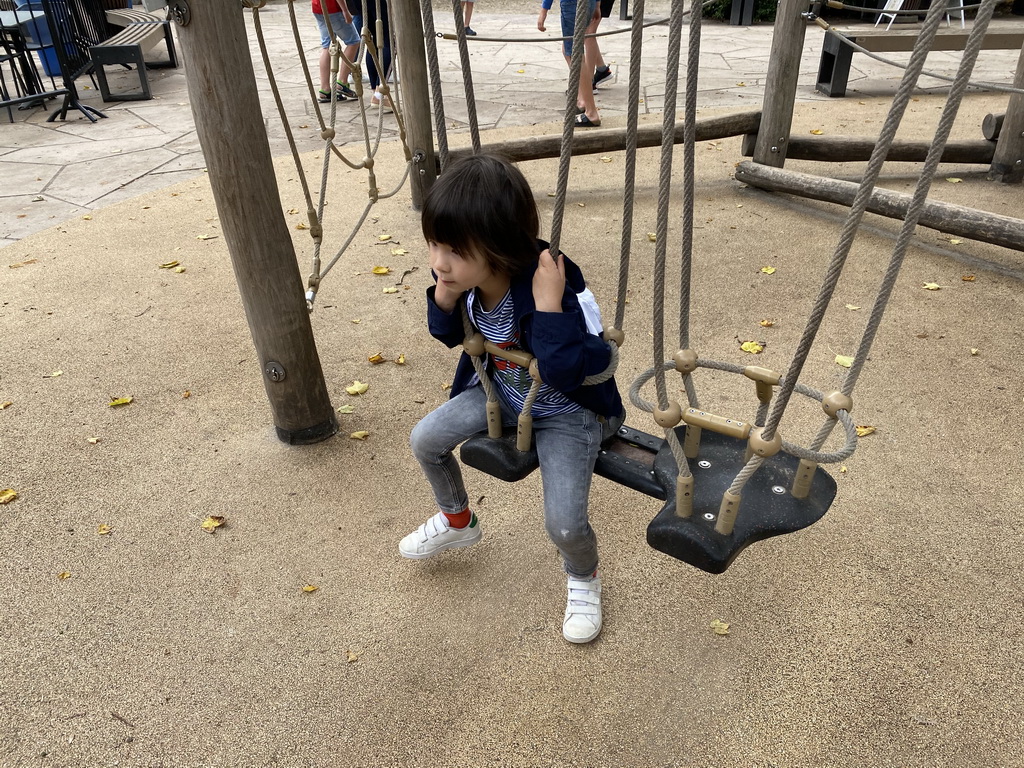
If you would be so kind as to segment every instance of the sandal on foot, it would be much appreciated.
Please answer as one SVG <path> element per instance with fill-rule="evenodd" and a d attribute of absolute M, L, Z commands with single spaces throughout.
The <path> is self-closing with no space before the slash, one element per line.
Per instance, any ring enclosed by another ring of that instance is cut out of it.
<path fill-rule="evenodd" d="M 318 92 L 318 103 L 329 103 L 331 100 L 331 93 L 320 89 Z"/>
<path fill-rule="evenodd" d="M 577 114 L 575 121 L 576 127 L 601 127 L 601 120 L 599 119 L 595 121 L 590 119 L 585 113 Z"/>

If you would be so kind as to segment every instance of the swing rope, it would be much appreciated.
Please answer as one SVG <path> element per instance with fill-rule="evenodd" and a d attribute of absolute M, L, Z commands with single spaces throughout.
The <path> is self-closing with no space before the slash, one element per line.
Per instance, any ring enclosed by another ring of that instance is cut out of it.
<path fill-rule="evenodd" d="M 440 166 L 441 171 L 449 164 L 449 148 L 441 80 L 437 51 L 433 13 L 430 0 L 421 0 L 421 14 L 423 21 L 425 41 L 425 45 L 432 98 Z"/>
<path fill-rule="evenodd" d="M 481 151 L 481 145 L 478 120 L 469 53 L 466 38 L 461 0 L 452 0 L 454 21 L 456 26 L 459 55 L 463 76 L 463 80 L 473 153 L 478 155 Z"/>

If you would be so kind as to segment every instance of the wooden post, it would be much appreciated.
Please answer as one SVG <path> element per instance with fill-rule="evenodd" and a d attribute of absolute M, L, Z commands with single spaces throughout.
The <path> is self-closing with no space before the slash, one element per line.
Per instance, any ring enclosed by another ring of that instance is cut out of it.
<path fill-rule="evenodd" d="M 800 15 L 808 9 L 808 0 L 781 0 L 778 4 L 763 103 L 761 125 L 757 135 L 754 157 L 755 162 L 775 167 L 783 167 L 790 134 L 807 21 Z"/>
<path fill-rule="evenodd" d="M 1024 179 L 1024 95 L 1014 92 L 1010 97 L 1007 109 L 1001 125 L 994 155 L 988 178 L 1009 184 L 1020 184 Z M 1014 88 L 1024 89 L 1024 47 L 1022 47 L 1014 80 Z"/>
<path fill-rule="evenodd" d="M 423 25 L 417 0 L 389 0 L 396 37 L 397 53 L 396 62 L 400 72 L 408 143 L 413 155 L 413 166 L 410 174 L 413 208 L 421 208 L 425 194 L 436 178 L 436 165 L 431 124 L 430 91 L 427 69 Z"/>
<path fill-rule="evenodd" d="M 236 2 L 192 2 L 173 0 L 171 12 L 176 21 L 197 133 L 202 147 L 213 192 L 279 438 L 291 444 L 315 443 L 336 433 L 338 424 L 329 398 L 314 340 L 293 245 L 284 217 L 257 91 L 241 4 Z"/>

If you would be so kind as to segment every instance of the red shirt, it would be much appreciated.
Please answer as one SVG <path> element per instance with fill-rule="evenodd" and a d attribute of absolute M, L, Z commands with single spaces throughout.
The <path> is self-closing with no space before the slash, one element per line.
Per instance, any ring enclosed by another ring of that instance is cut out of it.
<path fill-rule="evenodd" d="M 342 12 L 341 8 L 336 0 L 326 0 L 327 12 L 329 14 L 341 13 Z M 322 16 L 323 12 L 321 5 L 321 0 L 312 0 L 312 12 Z"/>

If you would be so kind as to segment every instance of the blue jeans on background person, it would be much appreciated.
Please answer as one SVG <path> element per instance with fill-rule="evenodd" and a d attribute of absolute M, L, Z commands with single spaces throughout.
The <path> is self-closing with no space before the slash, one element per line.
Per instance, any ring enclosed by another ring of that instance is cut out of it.
<path fill-rule="evenodd" d="M 359 32 L 354 25 L 345 20 L 344 14 L 338 13 L 329 14 L 330 25 L 335 36 L 341 38 L 345 46 L 356 45 L 359 41 Z M 321 46 L 325 49 L 331 45 L 331 37 L 326 20 L 323 15 L 313 13 L 318 25 L 321 38 Z"/>
<path fill-rule="evenodd" d="M 571 577 L 588 578 L 596 571 L 598 563 L 597 538 L 589 522 L 587 513 L 590 487 L 602 436 L 602 426 L 597 415 L 585 408 L 571 413 L 536 419 L 532 425 L 541 470 L 547 533 L 562 555 L 565 570 Z M 469 437 L 486 432 L 486 395 L 479 383 L 448 401 L 423 418 L 413 429 L 410 438 L 411 447 L 425 474 L 441 511 L 455 514 L 468 508 L 469 504 L 459 464 L 451 451 Z M 500 398 L 503 425 L 516 424 L 517 416 Z M 509 495 L 506 506 L 514 507 L 516 502 Z"/>
<path fill-rule="evenodd" d="M 577 0 L 560 0 L 560 15 L 562 36 L 570 38 L 573 36 L 575 27 L 575 19 L 577 8 Z M 572 39 L 563 40 L 563 51 L 565 56 L 571 56 L 572 50 Z M 597 0 L 589 0 L 590 9 L 589 7 L 588 21 L 592 17 L 597 6 Z"/>

